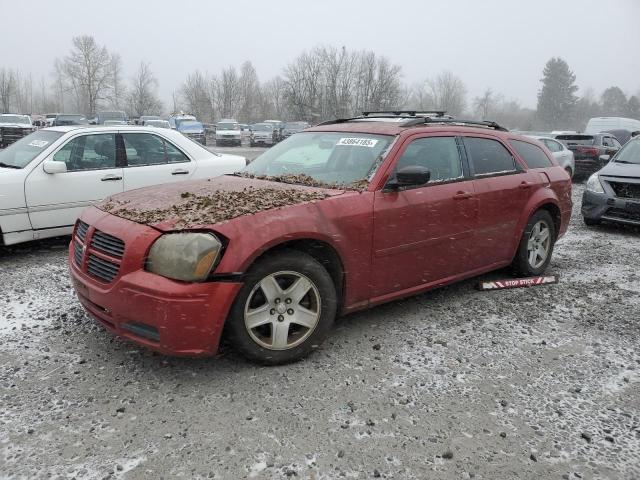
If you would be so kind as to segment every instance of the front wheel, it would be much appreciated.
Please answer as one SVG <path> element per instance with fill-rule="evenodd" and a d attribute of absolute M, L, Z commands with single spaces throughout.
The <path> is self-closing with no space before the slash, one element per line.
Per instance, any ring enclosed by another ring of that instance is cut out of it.
<path fill-rule="evenodd" d="M 556 235 L 553 219 L 547 210 L 539 210 L 531 216 L 526 226 L 513 262 L 513 266 L 518 274 L 529 276 L 541 275 L 549 265 L 553 251 Z"/>
<path fill-rule="evenodd" d="M 321 344 L 327 336 L 335 319 L 337 307 L 337 296 L 334 284 L 326 269 L 312 257 L 304 253 L 290 249 L 270 254 L 256 263 L 250 270 L 231 310 L 227 327 L 233 344 L 249 359 L 260 363 L 274 365 L 296 361 L 306 356 Z"/>

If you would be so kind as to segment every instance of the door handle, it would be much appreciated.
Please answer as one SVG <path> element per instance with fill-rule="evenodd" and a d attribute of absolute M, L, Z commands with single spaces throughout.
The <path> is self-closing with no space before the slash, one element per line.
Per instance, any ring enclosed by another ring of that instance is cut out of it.
<path fill-rule="evenodd" d="M 107 175 L 106 175 L 100 179 L 102 180 L 100 181 L 117 181 L 122 180 L 122 176 L 115 175 L 111 174 Z"/>
<path fill-rule="evenodd" d="M 521 184 L 520 182 L 519 188 L 524 190 L 525 189 L 529 189 L 532 185 L 531 183 L 524 181 Z"/>
<path fill-rule="evenodd" d="M 170 173 L 173 175 L 184 175 L 189 174 L 189 171 L 184 169 L 177 169 L 173 171 Z"/>
<path fill-rule="evenodd" d="M 473 194 L 470 192 L 460 191 L 456 193 L 453 198 L 455 200 L 461 200 L 468 199 L 473 197 Z"/>

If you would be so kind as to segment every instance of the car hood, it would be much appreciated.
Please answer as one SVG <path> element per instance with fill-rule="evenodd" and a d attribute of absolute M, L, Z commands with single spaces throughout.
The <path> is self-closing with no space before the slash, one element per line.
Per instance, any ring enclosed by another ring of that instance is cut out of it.
<path fill-rule="evenodd" d="M 614 162 L 609 162 L 606 166 L 602 168 L 599 172 L 600 175 L 608 176 L 623 177 L 640 178 L 640 164 L 629 164 Z"/>
<path fill-rule="evenodd" d="M 313 187 L 236 176 L 225 175 L 209 179 L 181 182 L 133 190 L 107 198 L 96 207 L 102 210 L 126 219 L 151 226 L 162 231 L 182 230 L 192 228 L 204 227 L 269 210 L 286 208 L 303 203 L 320 201 L 330 197 L 344 194 L 344 190 Z"/>

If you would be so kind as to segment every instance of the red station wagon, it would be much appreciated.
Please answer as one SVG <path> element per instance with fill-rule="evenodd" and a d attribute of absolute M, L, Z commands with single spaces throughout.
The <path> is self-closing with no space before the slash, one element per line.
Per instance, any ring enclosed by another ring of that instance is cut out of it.
<path fill-rule="evenodd" d="M 223 333 L 247 358 L 271 365 L 299 359 L 320 345 L 329 332 L 336 315 L 363 309 L 511 265 L 522 275 L 540 275 L 549 264 L 555 241 L 566 232 L 571 212 L 571 181 L 544 146 L 534 139 L 512 134 L 493 122 L 461 121 L 436 113 L 402 112 L 369 112 L 360 117 L 327 122 L 294 135 L 262 154 L 239 173 L 210 179 L 145 188 L 120 194 L 85 210 L 76 224 L 69 250 L 70 269 L 79 301 L 96 320 L 114 333 L 167 355 L 215 355 Z"/>

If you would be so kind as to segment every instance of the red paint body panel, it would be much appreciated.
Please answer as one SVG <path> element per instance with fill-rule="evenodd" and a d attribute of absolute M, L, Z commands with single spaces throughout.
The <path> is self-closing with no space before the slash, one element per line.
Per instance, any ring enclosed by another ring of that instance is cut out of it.
<path fill-rule="evenodd" d="M 571 211 L 571 184 L 568 175 L 545 149 L 554 167 L 527 170 L 526 164 L 509 145 L 508 139 L 522 137 L 504 132 L 469 127 L 442 125 L 408 128 L 377 122 L 354 122 L 314 127 L 311 131 L 336 131 L 384 134 L 397 136 L 365 192 L 325 190 L 330 196 L 323 200 L 299 204 L 240 217 L 213 225 L 192 225 L 188 228 L 211 231 L 228 240 L 225 252 L 214 273 L 222 275 L 247 272 L 258 257 L 274 247 L 293 240 L 311 239 L 323 242 L 334 249 L 342 262 L 344 285 L 343 312 L 352 311 L 417 293 L 508 265 L 513 258 L 528 218 L 540 207 L 551 204 L 560 211 L 560 236 L 566 231 Z M 84 211 L 80 219 L 90 225 L 87 234 L 89 241 L 96 229 L 123 240 L 126 246 L 117 277 L 108 285 L 87 274 L 86 260 L 92 249 L 88 246 L 80 266 L 74 260 L 75 234 L 69 249 L 70 270 L 82 305 L 104 325 L 117 334 L 164 353 L 183 355 L 206 355 L 216 353 L 224 323 L 242 283 L 214 281 L 195 284 L 170 280 L 144 271 L 144 261 L 152 244 L 161 234 L 175 230 L 175 219 L 170 218 L 150 226 L 137 224 L 92 207 Z M 481 136 L 501 141 L 522 167 L 523 172 L 435 184 L 398 192 L 383 189 L 401 153 L 414 138 L 429 136 Z M 159 209 L 173 205 L 185 190 L 200 195 L 220 189 L 240 189 L 248 186 L 311 189 L 307 187 L 233 177 L 220 177 L 202 181 L 178 183 L 128 192 L 117 197 L 131 201 L 131 205 L 149 205 Z M 126 322 L 138 322 L 157 329 L 159 341 L 149 340 L 122 328 Z M 105 260 L 109 257 L 93 252 Z"/>

